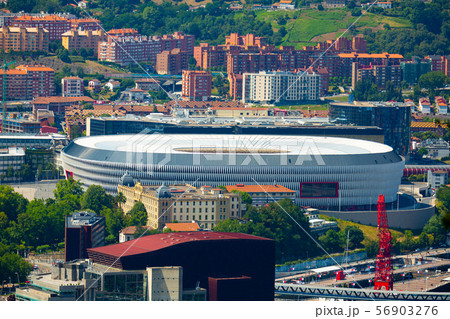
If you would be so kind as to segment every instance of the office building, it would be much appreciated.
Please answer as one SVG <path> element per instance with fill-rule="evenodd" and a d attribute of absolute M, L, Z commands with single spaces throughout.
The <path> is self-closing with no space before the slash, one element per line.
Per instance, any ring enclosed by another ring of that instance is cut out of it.
<path fill-rule="evenodd" d="M 405 81 L 409 84 L 414 84 L 418 83 L 420 76 L 429 72 L 432 70 L 432 62 L 428 60 L 422 60 L 418 57 L 413 57 L 411 61 L 401 62 L 402 78 Z"/>
<path fill-rule="evenodd" d="M 70 216 L 65 216 L 65 261 L 71 261 L 77 259 L 82 259 L 87 258 L 87 249 L 102 246 L 105 244 L 105 229 L 106 225 L 104 217 L 98 216 L 94 213 L 90 212 L 75 212 Z"/>
<path fill-rule="evenodd" d="M 331 102 L 329 110 L 329 120 L 332 122 L 350 125 L 351 124 L 361 126 L 377 126 L 383 129 L 384 133 L 384 143 L 390 146 L 399 154 L 403 156 L 407 155 L 409 151 L 410 139 L 411 108 L 408 104 L 393 102 L 356 102 L 352 103 L 344 102 Z"/>

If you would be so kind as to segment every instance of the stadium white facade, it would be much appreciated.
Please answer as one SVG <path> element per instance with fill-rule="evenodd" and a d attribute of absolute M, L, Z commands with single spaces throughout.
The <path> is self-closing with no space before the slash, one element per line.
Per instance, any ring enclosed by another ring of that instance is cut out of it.
<path fill-rule="evenodd" d="M 395 202 L 404 166 L 404 159 L 396 154 L 391 147 L 383 144 L 353 139 L 305 136 L 241 135 L 136 135 L 117 135 L 85 137 L 74 140 L 60 155 L 66 175 L 80 180 L 87 186 L 94 184 L 102 185 L 109 193 L 116 193 L 121 177 L 127 172 L 144 185 L 156 185 L 188 182 L 194 186 L 210 185 L 214 187 L 219 185 L 246 184 L 280 184 L 296 191 L 297 202 L 301 205 L 328 208 L 342 206 L 357 206 L 375 204 L 379 194 L 384 194 L 387 202 Z"/>

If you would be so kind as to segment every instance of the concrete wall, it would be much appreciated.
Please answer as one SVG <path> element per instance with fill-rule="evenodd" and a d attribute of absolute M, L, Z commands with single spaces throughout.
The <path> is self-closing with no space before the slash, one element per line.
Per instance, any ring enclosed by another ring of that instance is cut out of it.
<path fill-rule="evenodd" d="M 435 213 L 435 206 L 413 210 L 387 211 L 388 221 L 389 226 L 393 228 L 406 229 L 422 229 L 426 223 Z M 321 210 L 320 213 L 321 214 L 336 218 L 355 222 L 371 226 L 377 226 L 377 211 L 354 211 L 348 212 L 326 211 Z"/>
<path fill-rule="evenodd" d="M 147 268 L 148 275 L 148 279 L 149 301 L 182 301 L 182 280 L 183 272 L 182 267 L 175 267 L 152 267 Z"/>

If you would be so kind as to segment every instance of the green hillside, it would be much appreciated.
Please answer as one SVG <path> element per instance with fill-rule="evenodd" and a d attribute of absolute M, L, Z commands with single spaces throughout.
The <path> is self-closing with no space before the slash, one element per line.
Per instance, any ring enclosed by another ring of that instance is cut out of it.
<path fill-rule="evenodd" d="M 257 11 L 256 15 L 256 19 L 262 22 L 270 23 L 274 31 L 278 31 L 282 27 L 286 28 L 287 33 L 283 38 L 283 45 L 292 45 L 300 49 L 304 45 L 311 45 L 311 42 L 316 43 L 319 41 L 334 40 L 346 30 L 357 18 L 351 16 L 350 12 L 343 9 L 336 9 L 325 11 L 320 11 L 313 9 L 301 10 L 300 16 L 297 12 L 273 11 Z M 404 18 L 390 17 L 368 13 L 357 21 L 352 31 L 346 33 L 346 36 L 352 36 L 361 33 L 366 29 L 379 30 L 384 29 L 386 24 L 391 28 L 412 28 L 410 21 Z"/>

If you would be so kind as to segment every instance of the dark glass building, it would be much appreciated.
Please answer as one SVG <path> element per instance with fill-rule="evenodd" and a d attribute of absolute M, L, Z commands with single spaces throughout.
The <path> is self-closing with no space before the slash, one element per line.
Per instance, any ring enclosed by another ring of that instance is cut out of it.
<path fill-rule="evenodd" d="M 353 103 L 343 102 L 330 103 L 329 116 L 330 122 L 349 125 L 366 126 L 377 126 L 383 129 L 384 135 L 384 143 L 392 147 L 399 155 L 405 156 L 409 153 L 410 137 L 411 109 L 409 105 L 394 102 L 390 103 L 386 102 L 355 102 Z"/>
<path fill-rule="evenodd" d="M 105 244 L 105 218 L 101 216 L 97 216 L 95 213 L 87 212 L 76 212 L 71 216 L 66 216 L 65 221 L 65 261 L 70 261 L 78 259 L 88 258 L 87 249 L 106 245 Z"/>

